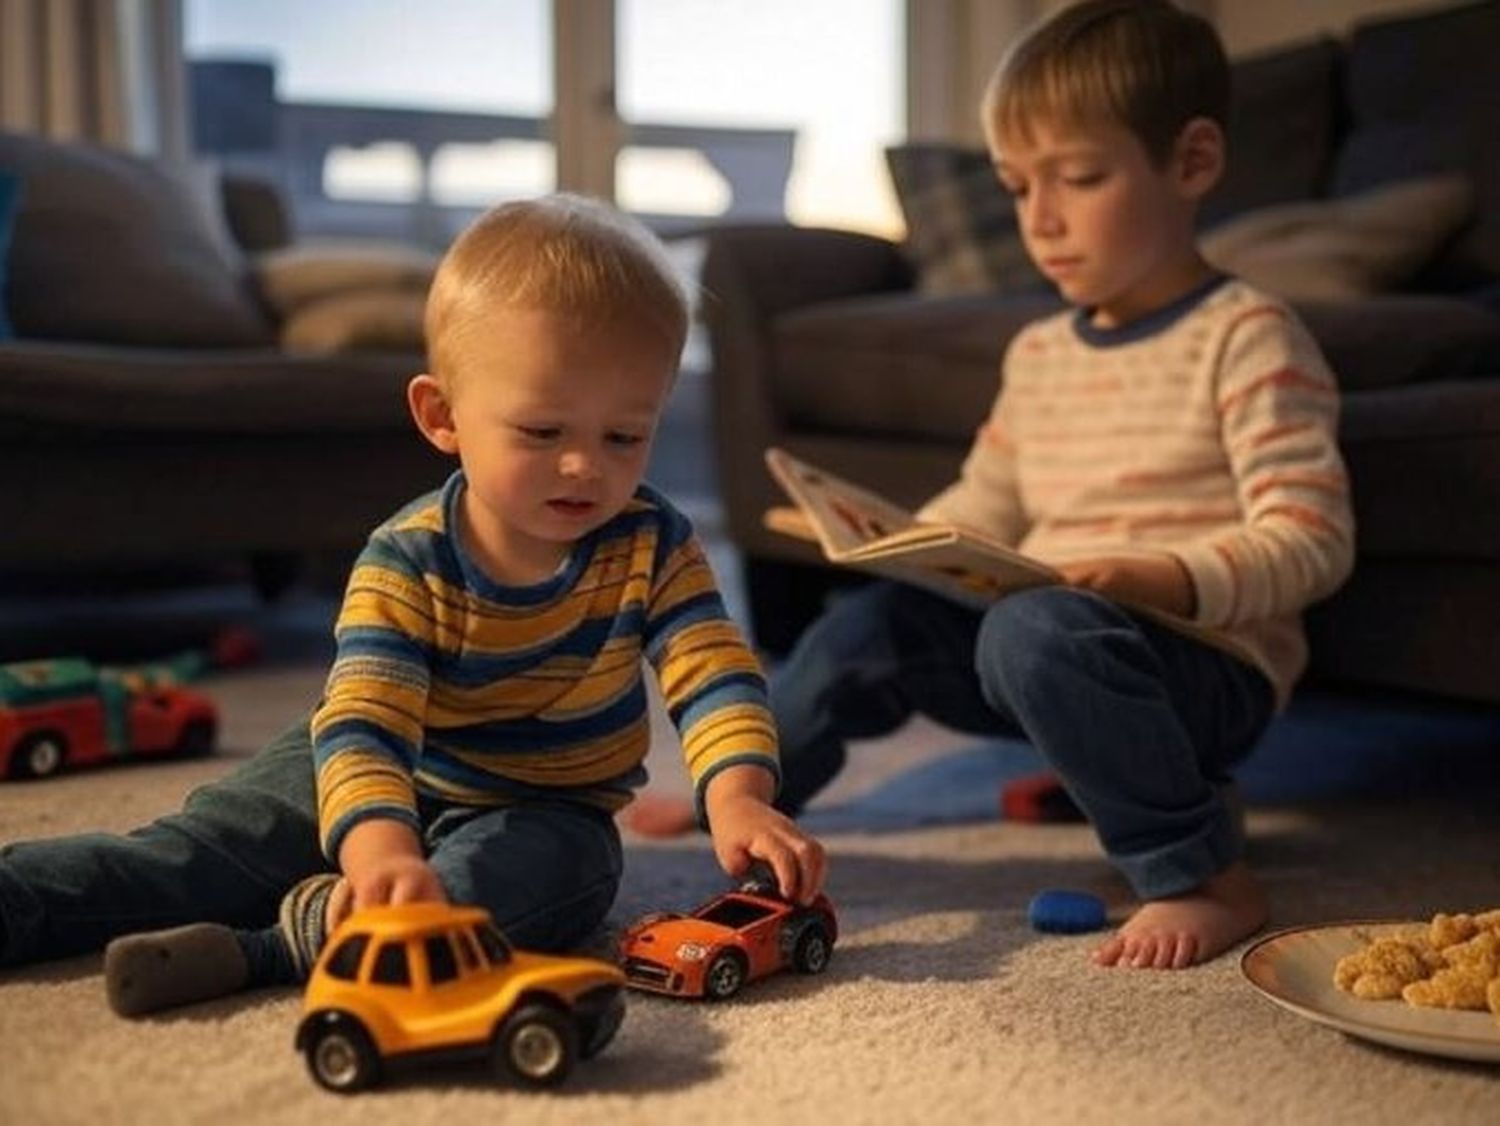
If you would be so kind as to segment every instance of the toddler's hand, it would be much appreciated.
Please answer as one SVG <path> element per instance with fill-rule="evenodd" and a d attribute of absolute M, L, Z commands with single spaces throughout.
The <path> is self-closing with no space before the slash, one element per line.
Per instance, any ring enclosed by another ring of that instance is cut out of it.
<path fill-rule="evenodd" d="M 361 868 L 358 874 L 348 873 L 356 909 L 383 905 L 428 901 L 447 902 L 447 896 L 433 869 L 423 858 L 399 855 L 380 858 Z"/>
<path fill-rule="evenodd" d="M 357 823 L 345 837 L 339 851 L 340 865 L 352 891 L 354 909 L 383 905 L 425 901 L 447 902 L 447 896 L 436 874 L 424 858 L 419 839 L 406 824 L 393 820 L 373 819 Z"/>
<path fill-rule="evenodd" d="M 822 845 L 803 831 L 796 823 L 752 793 L 732 793 L 709 799 L 708 810 L 713 846 L 720 865 L 730 876 L 739 877 L 748 872 L 755 861 L 764 862 L 774 872 L 780 892 L 785 898 L 805 904 L 810 903 L 822 889 L 826 873 L 826 855 Z"/>

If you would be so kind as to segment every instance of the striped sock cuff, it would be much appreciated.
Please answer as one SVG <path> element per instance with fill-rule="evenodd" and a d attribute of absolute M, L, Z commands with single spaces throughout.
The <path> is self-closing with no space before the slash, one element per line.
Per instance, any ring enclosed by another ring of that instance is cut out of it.
<path fill-rule="evenodd" d="M 282 898 L 279 914 L 279 928 L 285 940 L 299 979 L 306 981 L 326 938 L 326 910 L 333 889 L 341 878 L 337 873 L 323 873 L 303 879 Z"/>

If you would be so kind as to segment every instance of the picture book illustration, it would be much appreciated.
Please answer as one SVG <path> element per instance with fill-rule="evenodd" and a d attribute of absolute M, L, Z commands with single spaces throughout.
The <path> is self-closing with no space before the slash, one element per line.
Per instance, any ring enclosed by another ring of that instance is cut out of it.
<path fill-rule="evenodd" d="M 797 507 L 775 508 L 765 515 L 771 529 L 819 543 L 828 561 L 859 568 L 924 587 L 968 605 L 982 607 L 1015 590 L 1062 582 L 1058 571 L 999 542 L 965 528 L 919 521 L 913 513 L 877 494 L 775 447 L 766 453 L 767 465 Z"/>

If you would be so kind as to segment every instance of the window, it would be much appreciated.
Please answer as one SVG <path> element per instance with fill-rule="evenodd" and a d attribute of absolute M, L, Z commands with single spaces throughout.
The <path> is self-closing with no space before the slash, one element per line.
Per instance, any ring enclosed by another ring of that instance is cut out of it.
<path fill-rule="evenodd" d="M 485 924 L 477 927 L 473 932 L 486 956 L 493 965 L 500 965 L 508 961 L 510 956 L 508 943 L 493 925 Z"/>
<path fill-rule="evenodd" d="M 620 204 L 635 212 L 752 219 L 789 218 L 798 223 L 894 232 L 901 224 L 883 160 L 883 149 L 905 134 L 905 0 L 767 0 L 731 4 L 692 0 L 617 0 L 617 102 L 621 118 L 652 145 L 627 144 L 617 160 L 617 191 Z M 682 136 L 683 147 L 670 147 L 674 129 Z"/>
<path fill-rule="evenodd" d="M 746 900 L 735 898 L 728 898 L 698 915 L 702 919 L 735 929 L 739 929 L 765 918 L 773 913 L 773 909 Z"/>
<path fill-rule="evenodd" d="M 379 948 L 371 975 L 371 982 L 376 984 L 391 985 L 410 985 L 410 975 L 407 952 L 404 943 L 393 942 L 384 944 Z"/>
<path fill-rule="evenodd" d="M 369 936 L 365 934 L 355 934 L 344 940 L 330 957 L 325 966 L 325 973 L 338 979 L 352 981 L 357 979 L 360 965 L 369 943 Z"/>
<path fill-rule="evenodd" d="M 571 170 L 569 185 L 607 192 L 612 181 L 617 201 L 667 234 L 722 220 L 782 219 L 891 233 L 900 228 L 881 149 L 905 136 L 905 0 L 615 0 L 613 74 L 608 50 L 592 51 L 608 28 L 599 3 L 554 4 L 553 0 L 446 0 L 414 17 L 406 0 L 185 0 L 185 48 L 198 150 L 232 167 L 273 177 L 287 190 L 300 232 L 416 239 L 440 247 L 483 206 L 557 187 L 560 162 Z M 622 137 L 611 179 L 591 171 L 576 185 L 588 154 Z M 574 70 L 554 70 L 557 36 Z M 581 114 L 586 128 L 560 127 Z"/>
<path fill-rule="evenodd" d="M 481 208 L 501 199 L 541 194 L 555 187 L 554 161 L 545 126 L 553 107 L 551 0 L 447 0 L 416 17 L 406 0 L 257 0 L 186 0 L 184 23 L 196 149 L 232 168 L 269 177 L 284 187 L 302 233 L 393 237 L 442 246 Z"/>
<path fill-rule="evenodd" d="M 427 937 L 424 942 L 429 984 L 435 986 L 456 979 L 458 975 L 458 967 L 453 948 L 447 935 L 433 935 Z"/>

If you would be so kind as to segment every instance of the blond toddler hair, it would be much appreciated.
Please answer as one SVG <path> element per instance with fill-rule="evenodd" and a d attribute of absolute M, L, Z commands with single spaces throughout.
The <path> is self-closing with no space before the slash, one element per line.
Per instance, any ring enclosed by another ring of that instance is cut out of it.
<path fill-rule="evenodd" d="M 659 239 L 644 224 L 601 202 L 573 194 L 561 193 L 538 198 L 504 203 L 487 211 L 460 234 L 441 260 L 427 299 L 424 324 L 430 373 L 446 382 L 469 329 L 497 307 L 542 309 L 577 321 L 580 329 L 635 333 L 657 338 L 675 361 L 685 341 L 691 311 L 687 288 Z"/>

